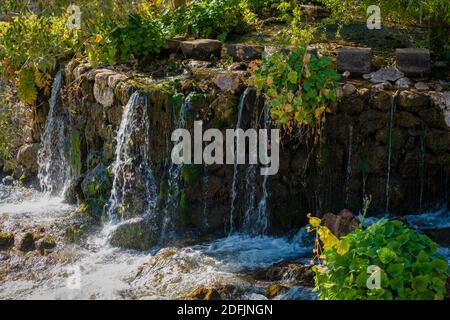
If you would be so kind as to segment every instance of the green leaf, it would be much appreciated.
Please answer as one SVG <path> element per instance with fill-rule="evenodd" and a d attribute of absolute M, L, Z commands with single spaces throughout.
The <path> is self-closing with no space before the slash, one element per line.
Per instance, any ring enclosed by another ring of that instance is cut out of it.
<path fill-rule="evenodd" d="M 350 244 L 349 240 L 345 239 L 340 240 L 338 245 L 337 248 L 337 253 L 340 255 L 344 255 L 348 252 L 350 248 Z"/>
<path fill-rule="evenodd" d="M 396 259 L 397 257 L 396 253 L 390 249 L 386 247 L 379 249 L 378 252 L 378 256 L 380 259 L 382 263 L 386 264 Z"/>
<path fill-rule="evenodd" d="M 421 292 L 425 292 L 427 290 L 428 282 L 429 284 L 428 277 L 426 276 L 416 276 L 412 281 L 412 288 L 418 292 L 421 293 Z"/>
<path fill-rule="evenodd" d="M 288 78 L 289 82 L 293 84 L 297 84 L 298 80 L 298 73 L 295 71 L 291 71 L 290 73 L 289 71 Z"/>
<path fill-rule="evenodd" d="M 417 260 L 415 261 L 422 262 L 427 262 L 429 261 L 429 257 L 427 253 L 426 252 L 422 250 L 423 251 L 420 251 L 417 257 Z"/>
<path fill-rule="evenodd" d="M 440 259 L 434 259 L 431 264 L 433 269 L 440 273 L 447 273 L 448 271 L 448 263 L 446 260 Z"/>

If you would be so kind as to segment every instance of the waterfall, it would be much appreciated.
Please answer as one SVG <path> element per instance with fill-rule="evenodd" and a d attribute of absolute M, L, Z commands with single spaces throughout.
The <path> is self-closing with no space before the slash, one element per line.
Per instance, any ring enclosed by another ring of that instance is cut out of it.
<path fill-rule="evenodd" d="M 143 188 L 143 194 L 139 195 L 145 204 L 144 211 L 145 214 L 150 214 L 156 206 L 157 194 L 157 189 L 155 179 L 151 168 L 150 155 L 149 127 L 148 106 L 147 97 L 135 91 L 130 98 L 124 110 L 116 139 L 115 161 L 112 166 L 113 184 L 110 198 L 108 204 L 108 214 L 111 220 L 117 219 L 117 213 L 124 213 L 132 203 L 126 203 L 130 195 L 137 190 L 135 188 L 137 178 L 141 180 L 141 184 Z M 143 141 L 133 141 L 134 135 L 138 133 L 143 137 Z"/>
<path fill-rule="evenodd" d="M 209 180 L 208 172 L 206 164 L 203 169 L 202 185 L 203 211 L 203 218 L 202 216 L 203 222 L 203 229 L 207 230 L 209 228 L 208 219 L 208 198 L 209 194 L 208 190 Z"/>
<path fill-rule="evenodd" d="M 235 204 L 237 197 L 237 185 L 239 166 L 238 168 L 237 153 L 237 146 L 239 143 L 238 138 L 236 138 L 235 148 L 234 155 L 234 166 L 232 186 L 231 193 L 231 201 L 230 218 L 229 233 L 231 234 L 234 230 L 234 224 Z M 241 96 L 238 108 L 238 114 L 236 126 L 236 130 L 241 128 L 242 113 L 245 102 L 245 99 L 249 91 L 248 87 Z"/>
<path fill-rule="evenodd" d="M 390 208 L 390 185 L 391 173 L 392 151 L 392 140 L 394 121 L 395 107 L 396 107 L 395 103 L 395 99 L 398 93 L 398 90 L 391 98 L 390 103 L 391 101 L 390 112 L 389 134 L 388 141 L 388 156 L 387 167 L 386 184 L 385 188 L 386 192 L 386 207 L 385 209 L 387 213 L 389 212 Z"/>
<path fill-rule="evenodd" d="M 259 203 L 257 213 L 257 218 L 255 226 L 255 231 L 259 234 L 266 234 L 269 224 L 269 220 L 267 204 L 269 196 L 269 192 L 267 187 L 269 175 L 265 175 L 263 178 L 262 189 L 262 197 Z M 269 125 L 270 119 L 267 104 L 264 108 L 264 129 L 269 130 Z M 269 155 L 265 154 L 265 158 Z"/>
<path fill-rule="evenodd" d="M 49 110 L 43 133 L 41 139 L 41 146 L 37 156 L 38 168 L 38 178 L 40 182 L 41 189 L 48 194 L 62 196 L 70 180 L 70 166 L 65 152 L 66 146 L 65 142 L 67 117 L 64 113 L 61 103 L 58 103 L 63 80 L 61 70 L 59 70 L 56 75 L 52 86 L 51 97 L 49 101 Z"/>

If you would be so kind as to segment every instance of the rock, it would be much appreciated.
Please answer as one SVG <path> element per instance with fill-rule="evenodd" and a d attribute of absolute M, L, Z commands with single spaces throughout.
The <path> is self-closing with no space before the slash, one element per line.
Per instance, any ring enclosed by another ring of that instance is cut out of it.
<path fill-rule="evenodd" d="M 257 60 L 261 59 L 264 52 L 264 46 L 255 45 L 241 44 L 226 44 L 226 53 L 233 57 L 233 61 L 241 62 L 242 61 L 248 61 Z"/>
<path fill-rule="evenodd" d="M 430 89 L 430 88 L 426 83 L 422 82 L 417 82 L 415 85 L 416 90 L 421 91 L 429 91 Z"/>
<path fill-rule="evenodd" d="M 101 196 L 109 191 L 111 184 L 109 177 L 107 173 L 107 168 L 102 164 L 98 164 L 93 170 L 89 171 L 81 184 L 81 188 L 85 198 L 93 198 Z"/>
<path fill-rule="evenodd" d="M 35 249 L 35 236 L 34 234 L 30 232 L 27 232 L 21 236 L 19 240 L 18 247 L 19 250 L 24 252 L 28 252 L 31 251 Z"/>
<path fill-rule="evenodd" d="M 359 226 L 359 222 L 348 209 L 344 209 L 337 215 L 332 213 L 328 213 L 323 216 L 322 221 L 322 225 L 326 226 L 336 237 L 340 238 L 346 235 L 354 230 Z"/>
<path fill-rule="evenodd" d="M 408 91 L 403 91 L 399 93 L 397 101 L 398 105 L 406 110 L 406 111 L 417 112 L 429 106 L 430 104 L 430 97 L 428 96 L 415 93 Z"/>
<path fill-rule="evenodd" d="M 11 248 L 14 244 L 14 234 L 12 233 L 0 233 L 0 251 L 6 250 Z"/>
<path fill-rule="evenodd" d="M 1 158 L 0 160 L 0 172 L 2 172 L 4 168 L 4 162 Z"/>
<path fill-rule="evenodd" d="M 142 250 L 147 250 L 152 247 L 158 243 L 159 233 L 155 229 L 155 224 L 148 220 L 140 218 L 125 222 L 121 224 L 114 230 L 110 239 L 111 245 L 118 247 L 127 249 Z"/>
<path fill-rule="evenodd" d="M 399 112 L 395 117 L 395 121 L 398 126 L 407 128 L 411 128 L 420 126 L 421 122 L 420 120 L 411 113 L 407 112 Z"/>
<path fill-rule="evenodd" d="M 15 179 L 19 180 L 26 176 L 26 169 L 21 165 L 17 165 L 13 171 L 12 175 Z"/>
<path fill-rule="evenodd" d="M 39 149 L 40 145 L 37 143 L 33 144 L 29 144 L 22 146 L 19 150 L 17 154 L 17 162 L 21 165 L 31 173 L 33 174 L 37 173 L 38 167 L 37 160 L 37 156 Z"/>
<path fill-rule="evenodd" d="M 446 125 L 450 128 L 450 91 L 444 91 L 446 92 L 442 92 L 432 93 L 430 96 L 434 106 L 438 107 L 442 112 Z"/>
<path fill-rule="evenodd" d="M 286 280 L 290 281 L 294 281 L 302 285 L 312 287 L 314 286 L 314 277 L 312 272 L 311 267 L 294 262 L 280 262 L 276 263 L 267 269 L 258 270 L 254 276 L 256 280 L 267 281 L 272 282 Z"/>
<path fill-rule="evenodd" d="M 426 124 L 430 127 L 438 129 L 446 130 L 448 129 L 443 112 L 438 108 L 436 107 L 432 107 L 427 109 L 422 109 L 419 113 L 419 115 Z"/>
<path fill-rule="evenodd" d="M 14 184 L 14 178 L 11 176 L 6 176 L 6 177 L 2 179 L 2 184 L 8 186 L 10 186 Z"/>
<path fill-rule="evenodd" d="M 371 73 L 370 81 L 373 83 L 377 84 L 378 83 L 382 83 L 387 81 L 394 82 L 398 80 L 399 79 L 404 77 L 404 74 L 397 69 L 395 68 L 382 68 L 375 72 Z"/>
<path fill-rule="evenodd" d="M 42 254 L 46 254 L 50 252 L 56 247 L 56 243 L 52 236 L 47 235 L 37 241 L 36 243 L 36 247 L 40 252 Z"/>
<path fill-rule="evenodd" d="M 424 233 L 434 241 L 439 244 L 442 245 L 450 245 L 450 227 L 446 227 L 448 228 L 424 228 L 420 230 Z"/>
<path fill-rule="evenodd" d="M 396 63 L 396 67 L 407 76 L 421 76 L 430 73 L 430 52 L 428 49 L 416 48 L 402 48 L 400 49 L 396 49 L 395 54 Z"/>
<path fill-rule="evenodd" d="M 435 155 L 444 154 L 447 150 L 449 146 L 448 133 L 449 132 L 445 131 L 437 130 L 433 129 L 432 131 L 427 134 L 425 141 L 425 146 L 432 151 Z"/>
<path fill-rule="evenodd" d="M 357 88 L 352 84 L 346 84 L 342 87 L 343 95 L 345 96 L 349 96 L 356 92 L 357 90 Z"/>
<path fill-rule="evenodd" d="M 181 44 L 181 42 L 187 40 L 183 37 L 174 37 L 174 38 L 167 40 L 167 51 L 169 51 L 171 53 L 176 53 L 180 50 Z"/>
<path fill-rule="evenodd" d="M 356 75 L 365 74 L 369 73 L 371 68 L 372 50 L 369 48 L 343 48 L 338 50 L 336 62 L 338 71 L 341 72 L 349 71 L 351 73 Z"/>
<path fill-rule="evenodd" d="M 230 71 L 246 71 L 248 66 L 247 65 L 246 63 L 238 62 L 233 62 L 227 69 Z"/>
<path fill-rule="evenodd" d="M 372 88 L 374 91 L 391 90 L 392 88 L 392 84 L 389 82 L 386 81 L 381 83 L 375 84 L 372 87 Z"/>
<path fill-rule="evenodd" d="M 219 40 L 205 39 L 198 39 L 200 40 L 186 41 L 181 41 L 180 47 L 184 55 L 189 58 L 204 60 L 210 60 L 213 56 L 218 58 L 221 56 L 222 44 Z"/>
<path fill-rule="evenodd" d="M 388 92 L 384 91 L 379 91 L 374 93 L 371 97 L 371 104 L 374 108 L 385 112 L 389 110 L 390 110 L 392 97 Z"/>
<path fill-rule="evenodd" d="M 240 84 L 238 77 L 236 77 L 230 74 L 221 74 L 217 76 L 216 76 L 214 80 L 214 82 L 219 89 L 223 91 L 234 91 L 238 89 Z"/>
<path fill-rule="evenodd" d="M 198 300 L 222 300 L 222 298 L 220 294 L 216 289 L 212 288 L 197 288 L 191 293 L 187 296 L 187 299 Z"/>
<path fill-rule="evenodd" d="M 395 82 L 396 87 L 401 90 L 405 90 L 409 89 L 409 88 L 412 84 L 411 80 L 408 78 L 404 77 L 399 79 Z"/>
<path fill-rule="evenodd" d="M 343 72 L 341 76 L 343 80 L 347 80 L 350 76 L 352 74 L 348 71 L 344 71 L 346 72 Z"/>
<path fill-rule="evenodd" d="M 371 73 L 361 75 L 363 76 L 361 77 L 365 80 L 369 80 L 373 77 L 374 73 L 375 72 L 371 72 Z"/>
<path fill-rule="evenodd" d="M 113 88 L 109 87 L 109 77 L 116 74 L 110 70 L 106 70 L 106 71 L 95 74 L 95 81 L 93 91 L 96 101 L 105 107 L 111 107 L 114 103 L 115 97 Z"/>
<path fill-rule="evenodd" d="M 270 284 L 266 289 L 266 295 L 268 299 L 272 299 L 281 294 L 288 291 L 288 288 L 279 284 Z"/>

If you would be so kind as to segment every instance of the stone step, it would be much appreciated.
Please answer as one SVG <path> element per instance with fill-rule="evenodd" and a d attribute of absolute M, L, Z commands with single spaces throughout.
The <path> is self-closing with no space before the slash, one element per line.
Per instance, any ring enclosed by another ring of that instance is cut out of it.
<path fill-rule="evenodd" d="M 358 48 L 346 47 L 338 50 L 336 62 L 338 71 L 341 72 L 349 71 L 353 75 L 361 75 L 365 74 L 370 73 L 371 68 L 372 52 L 372 48 Z"/>
<path fill-rule="evenodd" d="M 199 40 L 185 41 L 180 41 L 180 48 L 183 53 L 185 57 L 194 59 L 205 60 L 209 60 L 215 57 L 220 58 L 222 49 L 222 42 L 217 40 L 209 39 L 197 39 Z"/>
<path fill-rule="evenodd" d="M 400 49 L 396 49 L 395 54 L 396 64 L 397 68 L 407 76 L 423 76 L 430 73 L 430 53 L 428 49 L 416 48 L 402 48 Z"/>

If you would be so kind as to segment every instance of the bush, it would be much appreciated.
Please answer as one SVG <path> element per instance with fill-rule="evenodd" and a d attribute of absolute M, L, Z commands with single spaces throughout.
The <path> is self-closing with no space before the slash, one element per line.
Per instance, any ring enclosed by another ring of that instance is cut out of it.
<path fill-rule="evenodd" d="M 323 243 L 323 248 L 316 247 L 315 252 L 324 262 L 313 267 L 315 275 L 316 290 L 319 290 L 321 299 L 390 299 L 443 299 L 446 292 L 445 282 L 449 274 L 448 262 L 437 253 L 438 245 L 427 237 L 408 228 L 401 221 L 389 221 L 382 219 L 366 229 L 359 228 L 340 240 L 333 236 L 326 227 L 320 226 L 320 220 L 316 218 L 310 218 L 310 222 L 316 229 Z M 381 289 L 368 289 L 367 282 L 370 275 L 368 271 L 369 266 L 376 266 L 380 268 L 381 282 Z"/>
<path fill-rule="evenodd" d="M 239 26 L 243 26 L 246 22 L 254 18 L 248 9 L 246 1 L 238 0 L 194 0 L 188 4 L 180 7 L 165 15 L 164 20 L 167 26 L 170 31 L 171 35 L 187 35 L 196 37 L 211 38 L 217 38 L 223 41 L 232 30 Z"/>
<path fill-rule="evenodd" d="M 268 57 L 264 58 L 261 65 L 257 66 L 254 72 L 254 76 L 250 80 L 250 84 L 255 86 L 264 93 L 268 104 L 271 115 L 275 122 L 281 125 L 291 124 L 316 126 L 320 126 L 323 121 L 325 113 L 329 104 L 336 100 L 336 92 L 337 82 L 339 75 L 334 71 L 331 59 L 327 57 L 317 57 L 313 55 L 309 55 L 304 47 L 300 47 L 293 50 L 290 54 L 276 53 Z"/>

